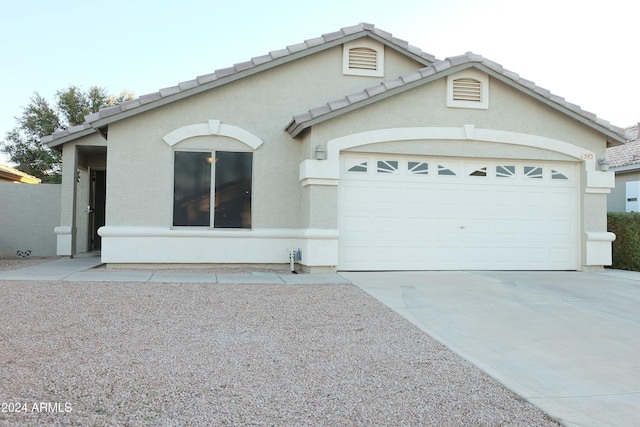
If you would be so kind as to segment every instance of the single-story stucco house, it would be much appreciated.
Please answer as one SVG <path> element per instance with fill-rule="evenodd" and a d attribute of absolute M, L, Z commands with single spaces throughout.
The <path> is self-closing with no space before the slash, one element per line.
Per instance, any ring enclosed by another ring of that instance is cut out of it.
<path fill-rule="evenodd" d="M 107 264 L 288 264 L 292 252 L 303 271 L 499 269 L 504 270 L 596 270 L 610 264 L 612 233 L 607 232 L 607 196 L 614 184 L 614 175 L 599 166 L 607 147 L 624 143 L 624 131 L 480 55 L 469 53 L 440 60 L 372 25 L 360 24 L 308 40 L 89 115 L 83 125 L 58 132 L 44 139 L 49 146 L 63 152 L 63 188 L 60 226 L 56 228 L 59 255 L 70 256 L 97 249 Z"/>
<path fill-rule="evenodd" d="M 615 175 L 615 187 L 608 196 L 608 211 L 615 212 L 640 212 L 640 140 L 638 131 L 639 125 L 637 124 L 626 129 L 627 133 L 628 142 L 623 145 L 614 146 L 607 149 L 607 158 L 610 164 L 610 169 Z"/>

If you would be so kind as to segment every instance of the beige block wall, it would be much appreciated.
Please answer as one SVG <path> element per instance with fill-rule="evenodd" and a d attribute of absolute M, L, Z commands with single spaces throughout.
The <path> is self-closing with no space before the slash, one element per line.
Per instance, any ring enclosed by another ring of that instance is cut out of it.
<path fill-rule="evenodd" d="M 60 223 L 61 184 L 40 184 L 34 185 L 7 183 L 0 183 L 0 257 L 14 257 L 19 250 L 31 250 L 31 256 L 54 256 L 56 252 L 56 236 L 53 229 Z"/>

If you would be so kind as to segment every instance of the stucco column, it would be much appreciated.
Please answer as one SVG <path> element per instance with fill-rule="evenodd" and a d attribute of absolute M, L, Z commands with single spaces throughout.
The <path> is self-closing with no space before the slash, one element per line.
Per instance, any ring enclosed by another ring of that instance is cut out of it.
<path fill-rule="evenodd" d="M 301 243 L 302 251 L 302 264 L 311 272 L 329 270 L 333 271 L 338 264 L 338 236 L 337 221 L 338 175 L 330 163 L 324 160 L 307 159 L 300 164 L 300 179 L 302 190 L 301 222 L 305 230 L 305 237 Z"/>
<path fill-rule="evenodd" d="M 606 197 L 606 193 L 589 192 L 585 194 L 583 203 L 584 209 L 583 213 L 584 233 L 584 247 L 582 267 L 581 271 L 601 271 L 604 266 L 608 266 L 612 264 L 612 241 L 615 240 L 615 234 L 607 231 Z"/>
<path fill-rule="evenodd" d="M 77 168 L 78 162 L 77 149 L 75 144 L 64 144 L 63 149 L 62 180 L 61 203 L 61 211 L 60 226 L 54 228 L 57 238 L 57 255 L 62 256 L 73 256 L 76 252 L 75 235 L 76 237 L 76 204 L 77 182 Z"/>

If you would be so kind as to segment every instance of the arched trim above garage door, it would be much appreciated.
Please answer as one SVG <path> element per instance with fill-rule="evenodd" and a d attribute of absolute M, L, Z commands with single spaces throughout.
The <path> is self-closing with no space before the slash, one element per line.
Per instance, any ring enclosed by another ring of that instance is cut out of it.
<path fill-rule="evenodd" d="M 327 144 L 327 160 L 337 160 L 341 151 L 359 146 L 383 142 L 421 140 L 465 140 L 482 141 L 534 147 L 557 152 L 585 161 L 595 169 L 595 154 L 581 147 L 559 140 L 534 135 L 505 131 L 477 128 L 473 125 L 465 125 L 461 127 L 415 127 L 382 129 L 353 134 L 331 140 Z"/>
<path fill-rule="evenodd" d="M 587 172 L 586 192 L 608 192 L 614 185 L 613 172 L 601 172 L 596 169 L 597 157 L 595 153 L 582 147 L 560 140 L 534 135 L 507 131 L 477 128 L 473 125 L 465 125 L 461 127 L 409 127 L 382 129 L 352 134 L 337 138 L 328 141 L 326 148 L 327 153 L 326 160 L 307 160 L 300 165 L 300 179 L 303 185 L 314 184 L 336 185 L 339 178 L 339 164 L 340 152 L 355 147 L 384 142 L 422 140 L 461 140 L 480 141 L 533 147 L 561 153 L 574 158 L 585 163 L 585 168 Z"/>

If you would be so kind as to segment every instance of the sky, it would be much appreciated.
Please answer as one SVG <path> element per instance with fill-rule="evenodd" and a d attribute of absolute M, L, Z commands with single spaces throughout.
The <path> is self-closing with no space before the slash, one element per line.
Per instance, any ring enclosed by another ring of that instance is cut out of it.
<path fill-rule="evenodd" d="M 640 2 L 617 0 L 586 2 L 582 0 L 547 0 L 529 1 L 507 0 L 330 0 L 303 2 L 288 0 L 252 0 L 235 2 L 216 0 L 111 0 L 107 2 L 68 0 L 0 0 L 0 79 L 3 89 L 0 105 L 0 140 L 17 124 L 16 120 L 36 91 L 52 102 L 56 92 L 72 85 L 85 89 L 98 85 L 114 95 L 126 89 L 140 96 L 297 43 L 364 22 L 370 23 L 441 59 L 470 52 L 481 55 L 619 127 L 627 127 L 640 122 L 639 91 L 635 84 L 640 68 Z M 0 152 L 0 163 L 10 163 Z"/>

